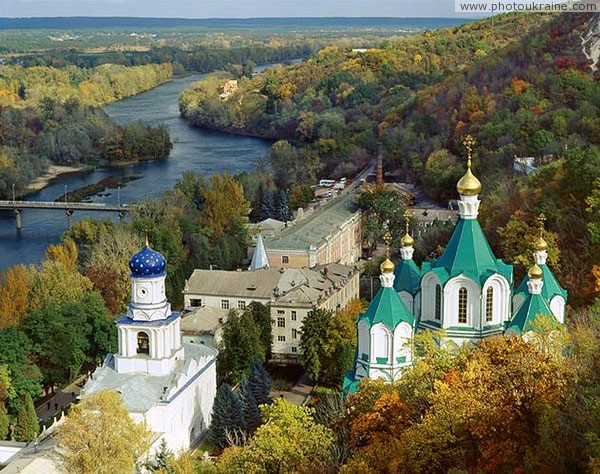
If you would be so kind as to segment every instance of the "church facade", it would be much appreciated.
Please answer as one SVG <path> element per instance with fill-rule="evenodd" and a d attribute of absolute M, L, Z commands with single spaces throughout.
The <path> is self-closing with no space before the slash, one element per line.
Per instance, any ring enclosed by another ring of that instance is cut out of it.
<path fill-rule="evenodd" d="M 136 422 L 144 422 L 153 435 L 153 450 L 163 439 L 167 444 L 168 448 L 176 453 L 188 448 L 209 426 L 213 402 L 216 392 L 216 350 L 202 344 L 182 343 L 180 330 L 181 314 L 172 311 L 165 293 L 166 263 L 164 256 L 154 250 L 146 243 L 145 247 L 130 259 L 132 297 L 126 315 L 116 321 L 118 332 L 118 352 L 107 356 L 102 366 L 95 371 L 82 391 L 82 398 L 106 389 L 120 392 L 124 404 Z"/>
<path fill-rule="evenodd" d="M 359 315 L 357 322 L 358 341 L 355 368 L 345 377 L 344 393 L 351 393 L 357 390 L 360 379 L 367 377 L 373 379 L 381 378 L 390 382 L 399 378 L 403 370 L 412 363 L 411 339 L 416 332 L 427 330 L 442 330 L 445 335 L 442 344 L 449 346 L 459 346 L 465 342 L 476 343 L 489 336 L 501 334 L 517 334 L 526 337 L 538 315 L 547 315 L 564 325 L 567 293 L 560 285 L 547 265 L 547 245 L 542 236 L 543 220 L 540 221 L 540 233 L 535 243 L 535 263 L 519 286 L 514 286 L 512 266 L 495 257 L 478 220 L 481 184 L 471 171 L 470 144 L 468 144 L 469 156 L 467 171 L 456 186 L 459 194 L 459 219 L 444 252 L 434 262 L 424 262 L 420 268 L 413 260 L 414 242 L 408 231 L 408 215 L 406 235 L 402 238 L 401 259 L 396 267 L 387 257 L 381 266 L 381 288 L 364 314 Z"/>

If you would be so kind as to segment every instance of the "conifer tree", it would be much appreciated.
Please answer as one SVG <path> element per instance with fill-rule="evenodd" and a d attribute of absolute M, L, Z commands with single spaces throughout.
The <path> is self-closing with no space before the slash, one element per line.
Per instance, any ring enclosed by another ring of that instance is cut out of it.
<path fill-rule="evenodd" d="M 227 432 L 233 432 L 237 430 L 243 430 L 244 424 L 242 410 L 242 406 L 237 396 L 233 394 L 230 386 L 226 382 L 218 388 L 215 398 L 209 435 L 209 439 L 215 444 L 223 448 L 228 447 L 227 436 Z"/>
<path fill-rule="evenodd" d="M 21 406 L 17 414 L 14 436 L 17 441 L 32 441 L 37 435 L 39 430 L 39 426 L 32 398 L 29 394 L 25 394 L 22 398 Z"/>
<path fill-rule="evenodd" d="M 271 402 L 270 396 L 271 384 L 271 378 L 269 374 L 263 366 L 259 358 L 255 357 L 253 361 L 248 379 L 249 387 L 255 398 L 258 405 L 266 404 Z"/>
<path fill-rule="evenodd" d="M 260 420 L 260 415 L 257 403 L 254 394 L 250 388 L 249 383 L 247 378 L 243 378 L 240 385 L 237 395 L 241 403 L 244 422 L 244 428 L 248 431 L 257 426 Z"/>

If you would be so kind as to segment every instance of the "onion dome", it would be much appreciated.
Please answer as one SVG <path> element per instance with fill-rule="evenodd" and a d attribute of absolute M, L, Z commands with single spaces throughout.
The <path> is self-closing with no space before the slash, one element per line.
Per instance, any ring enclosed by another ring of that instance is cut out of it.
<path fill-rule="evenodd" d="M 545 241 L 541 235 L 540 235 L 536 241 L 535 244 L 535 249 L 538 251 L 543 251 L 547 250 L 548 246 L 547 242 Z"/>
<path fill-rule="evenodd" d="M 469 157 L 467 171 L 463 177 L 458 181 L 457 186 L 457 190 L 460 195 L 469 196 L 475 196 L 480 194 L 482 189 L 482 185 L 478 178 L 473 175 L 471 171 L 471 160 Z"/>
<path fill-rule="evenodd" d="M 473 175 L 471 171 L 471 167 L 472 149 L 475 144 L 475 139 L 469 135 L 465 139 L 464 144 L 468 151 L 467 171 L 457 184 L 457 190 L 460 195 L 469 196 L 475 196 L 480 194 L 482 189 L 481 183 L 478 178 Z"/>
<path fill-rule="evenodd" d="M 380 269 L 382 273 L 390 273 L 394 272 L 395 266 L 392 261 L 388 258 L 386 258 L 382 263 L 380 266 Z"/>
<path fill-rule="evenodd" d="M 151 249 L 149 245 L 147 245 L 141 250 L 133 255 L 129 263 L 129 267 L 131 271 L 132 276 L 139 277 L 147 277 L 160 276 L 165 273 L 166 263 L 166 259 L 161 253 Z"/>
<path fill-rule="evenodd" d="M 414 240 L 407 232 L 401 240 L 401 245 L 404 247 L 408 247 L 413 246 L 414 242 Z"/>
<path fill-rule="evenodd" d="M 538 280 L 542 278 L 543 276 L 543 272 L 541 268 L 536 264 L 534 264 L 530 269 L 528 272 L 528 275 L 530 279 L 534 279 Z"/>

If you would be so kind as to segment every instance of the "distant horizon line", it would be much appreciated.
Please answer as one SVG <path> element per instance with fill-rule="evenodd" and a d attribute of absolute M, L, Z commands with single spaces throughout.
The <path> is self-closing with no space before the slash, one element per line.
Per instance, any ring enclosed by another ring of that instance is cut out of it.
<path fill-rule="evenodd" d="M 321 16 L 258 17 L 172 17 L 150 16 L 112 15 L 97 15 L 93 16 L 79 15 L 65 15 L 49 16 L 0 16 L 0 20 L 33 20 L 50 19 L 54 20 L 63 18 L 68 19 L 130 19 L 141 20 L 145 19 L 162 20 L 261 20 L 296 19 L 413 19 L 417 20 L 422 19 L 440 19 L 457 20 L 470 19 L 472 20 L 481 19 L 481 17 L 451 16 L 336 16 L 325 15 Z"/>

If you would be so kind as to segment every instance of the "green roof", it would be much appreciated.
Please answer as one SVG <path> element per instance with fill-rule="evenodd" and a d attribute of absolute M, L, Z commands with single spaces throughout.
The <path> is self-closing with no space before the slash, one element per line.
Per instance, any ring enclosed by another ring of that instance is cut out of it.
<path fill-rule="evenodd" d="M 560 295 L 567 301 L 567 291 L 562 288 L 550 269 L 546 264 L 539 265 L 543 273 L 543 284 L 541 293 L 546 301 L 551 301 L 553 297 Z M 515 295 L 523 293 L 528 294 L 528 288 L 527 284 L 530 279 L 527 274 L 519 286 L 515 291 Z"/>
<path fill-rule="evenodd" d="M 411 259 L 409 260 L 401 260 L 396 267 L 395 272 L 394 288 L 397 292 L 406 291 L 414 295 L 420 290 L 420 285 L 421 273 L 418 267 L 414 261 Z"/>
<path fill-rule="evenodd" d="M 407 309 L 405 305 L 400 299 L 394 288 L 390 288 L 382 287 L 371 302 L 366 312 L 359 318 L 367 318 L 371 326 L 382 322 L 392 330 L 399 324 L 404 321 L 414 327 L 414 315 Z"/>
<path fill-rule="evenodd" d="M 349 371 L 344 378 L 342 389 L 343 397 L 352 394 L 357 393 L 358 391 L 360 381 L 355 378 L 355 371 Z"/>
<path fill-rule="evenodd" d="M 519 308 L 507 326 L 509 329 L 513 329 L 522 334 L 528 332 L 531 328 L 531 323 L 536 320 L 537 315 L 541 314 L 549 316 L 553 316 L 552 312 L 549 307 L 547 302 L 541 294 L 529 294 L 528 292 L 527 298 Z"/>
<path fill-rule="evenodd" d="M 442 281 L 463 274 L 482 283 L 491 275 L 495 273 L 503 275 L 512 286 L 512 266 L 507 264 L 496 258 L 477 219 L 461 219 L 457 223 L 455 230 L 442 255 L 434 262 L 423 269 L 444 269 L 448 276 Z M 440 276 L 445 276 L 445 273 L 436 272 Z"/>
<path fill-rule="evenodd" d="M 336 232 L 338 228 L 352 218 L 359 210 L 355 201 L 356 197 L 353 193 L 344 193 L 311 212 L 303 218 L 290 223 L 265 241 L 265 247 L 269 250 L 307 250 L 312 246 L 319 247 L 331 234 Z"/>

